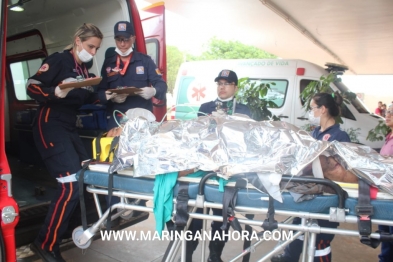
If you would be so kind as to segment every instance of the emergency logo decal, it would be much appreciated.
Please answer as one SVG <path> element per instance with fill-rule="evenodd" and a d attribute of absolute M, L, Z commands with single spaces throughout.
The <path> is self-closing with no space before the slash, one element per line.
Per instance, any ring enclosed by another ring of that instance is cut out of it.
<path fill-rule="evenodd" d="M 194 80 L 188 85 L 187 92 L 187 101 L 190 103 L 197 103 L 206 102 L 207 97 L 212 97 L 207 94 L 210 93 L 205 83 L 205 82 L 200 81 L 196 81 Z M 216 90 L 215 89 L 211 90 L 216 94 Z"/>
<path fill-rule="evenodd" d="M 229 70 L 224 70 L 221 72 L 221 76 L 224 77 L 228 77 L 230 72 Z"/>
<path fill-rule="evenodd" d="M 119 23 L 118 26 L 118 31 L 126 31 L 126 24 L 124 23 Z"/>
<path fill-rule="evenodd" d="M 46 63 L 42 65 L 38 71 L 41 72 L 45 72 L 49 70 L 49 65 Z"/>
<path fill-rule="evenodd" d="M 324 141 L 328 141 L 328 139 L 329 139 L 331 135 L 329 134 L 325 134 L 322 139 Z"/>
<path fill-rule="evenodd" d="M 156 73 L 159 75 L 161 75 L 161 73 L 159 69 L 157 67 L 156 69 Z"/>
<path fill-rule="evenodd" d="M 205 97 L 205 92 L 206 88 L 204 87 L 193 87 L 192 90 L 192 98 L 193 98 L 197 101 L 199 101 Z"/>
<path fill-rule="evenodd" d="M 144 67 L 143 66 L 140 66 L 136 67 L 136 74 L 144 74 Z"/>
<path fill-rule="evenodd" d="M 111 71 L 111 67 L 107 67 L 106 70 L 107 73 L 110 73 Z"/>

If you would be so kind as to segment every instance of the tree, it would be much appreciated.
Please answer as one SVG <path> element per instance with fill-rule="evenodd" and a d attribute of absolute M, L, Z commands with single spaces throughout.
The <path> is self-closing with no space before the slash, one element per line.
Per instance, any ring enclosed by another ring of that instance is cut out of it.
<path fill-rule="evenodd" d="M 226 59 L 249 59 L 272 58 L 276 58 L 276 56 L 253 46 L 243 44 L 238 41 L 226 41 L 218 39 L 214 37 L 210 39 L 207 45 L 206 51 L 199 56 L 188 54 L 184 55 L 177 47 L 171 46 L 167 46 L 167 76 L 168 92 L 173 93 L 173 91 L 178 71 L 181 64 L 184 60 L 185 55 L 187 61 L 213 60 Z"/>
<path fill-rule="evenodd" d="M 206 60 L 232 59 L 249 59 L 272 58 L 277 58 L 276 56 L 265 51 L 257 48 L 254 46 L 246 45 L 237 41 L 227 41 L 218 39 L 214 36 L 208 43 L 207 50 L 199 56 L 195 56 L 187 55 L 187 61 Z"/>
<path fill-rule="evenodd" d="M 171 46 L 167 46 L 167 78 L 168 91 L 169 93 L 173 93 L 173 91 L 178 71 L 180 66 L 183 61 L 183 54 L 177 47 Z"/>

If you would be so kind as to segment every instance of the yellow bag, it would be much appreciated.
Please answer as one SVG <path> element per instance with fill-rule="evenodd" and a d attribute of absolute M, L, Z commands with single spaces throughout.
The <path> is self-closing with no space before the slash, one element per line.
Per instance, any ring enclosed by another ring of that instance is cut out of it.
<path fill-rule="evenodd" d="M 117 147 L 119 140 L 119 136 L 113 137 L 105 137 L 106 133 L 101 135 L 94 139 L 92 144 L 93 150 L 93 158 L 97 160 L 95 161 L 106 162 L 112 162 L 113 160 L 114 152 Z"/>

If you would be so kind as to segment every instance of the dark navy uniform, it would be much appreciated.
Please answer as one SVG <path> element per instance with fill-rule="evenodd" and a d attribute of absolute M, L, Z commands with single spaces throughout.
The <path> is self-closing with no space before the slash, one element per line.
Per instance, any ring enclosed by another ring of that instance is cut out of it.
<path fill-rule="evenodd" d="M 217 111 L 217 107 L 216 102 L 220 100 L 217 99 L 213 101 L 202 104 L 199 109 L 198 116 L 211 115 L 215 111 Z M 240 114 L 247 115 L 251 118 L 251 113 L 249 107 L 242 104 L 236 103 L 235 112 Z M 233 105 L 233 100 L 226 102 L 221 102 L 220 108 L 229 114 L 231 114 L 234 112 L 231 112 L 233 108 L 232 103 Z M 212 229 L 212 236 L 214 236 L 217 231 L 221 232 L 222 222 L 213 221 L 211 225 Z M 193 220 L 191 226 L 191 230 L 195 232 L 201 230 L 202 226 L 202 220 Z M 220 209 L 212 208 L 213 212 L 213 215 L 218 216 L 222 216 L 222 210 Z M 226 236 L 228 236 L 228 232 L 229 226 L 225 230 Z M 202 209 L 198 209 L 197 213 L 198 212 L 202 213 Z M 225 242 L 229 240 L 225 237 Z"/>
<path fill-rule="evenodd" d="M 319 126 L 315 128 L 312 134 L 313 137 L 318 140 L 325 141 L 332 141 L 347 142 L 351 142 L 350 139 L 349 135 L 344 131 L 340 129 L 340 125 L 339 124 L 335 124 L 322 132 L 320 131 L 321 127 Z"/>
<path fill-rule="evenodd" d="M 216 99 L 215 101 L 208 102 L 201 105 L 199 111 L 199 112 L 203 112 L 202 113 L 198 113 L 198 116 L 202 116 L 205 114 L 201 114 L 204 113 L 208 115 L 212 114 L 213 111 L 216 111 L 217 106 L 216 102 L 220 100 Z M 235 113 L 244 114 L 249 116 L 250 117 L 251 117 L 251 113 L 248 107 L 248 106 L 238 103 L 236 103 L 235 109 Z M 228 111 L 228 102 L 221 102 L 223 104 L 220 106 L 224 111 Z"/>
<path fill-rule="evenodd" d="M 313 137 L 318 140 L 325 141 L 351 142 L 349 136 L 346 132 L 341 130 L 339 124 L 336 124 L 321 132 L 321 126 L 316 127 L 312 133 Z M 331 242 L 334 238 L 335 234 L 327 234 L 323 233 L 321 234 L 317 234 L 316 241 L 316 251 L 314 259 L 315 262 L 327 262 L 332 261 L 332 255 L 330 246 Z M 286 261 L 298 261 L 302 252 L 303 245 L 303 241 L 296 239 L 285 248 L 284 256 Z M 325 220 L 318 220 L 318 225 L 322 227 L 333 228 L 337 228 L 340 224 L 336 222 L 332 222 Z M 293 221 L 293 224 L 301 224 L 301 219 L 296 217 Z"/>
<path fill-rule="evenodd" d="M 98 90 L 101 98 L 104 99 L 106 89 L 113 89 L 119 87 L 132 87 L 143 88 L 151 85 L 156 89 L 156 93 L 154 97 L 160 100 L 165 100 L 167 89 L 167 85 L 163 79 L 161 74 L 152 59 L 148 56 L 133 50 L 130 62 L 124 75 L 121 75 L 120 70 L 124 68 L 124 64 L 117 53 L 105 59 L 101 72 L 103 79 L 98 87 Z M 107 108 L 108 118 L 108 130 L 117 126 L 117 125 L 113 118 L 113 111 L 118 110 L 123 113 L 132 108 L 142 108 L 153 111 L 152 99 L 147 100 L 138 95 L 128 96 L 125 102 L 121 103 L 114 103 L 108 100 Z"/>
<path fill-rule="evenodd" d="M 99 102 L 98 95 L 86 89 L 80 88 L 76 88 L 72 90 L 63 98 L 56 97 L 55 92 L 55 88 L 65 79 L 79 76 L 88 77 L 88 72 L 85 64 L 78 65 L 69 49 L 61 53 L 55 53 L 46 58 L 37 73 L 29 79 L 29 84 L 27 88 L 27 94 L 32 98 L 38 101 L 40 105 L 33 128 L 33 133 L 36 145 L 51 175 L 56 178 L 63 178 L 74 174 L 81 169 L 81 161 L 90 159 L 79 136 L 76 130 L 76 117 L 78 108 L 85 104 Z M 64 183 L 58 183 L 57 193 L 50 206 L 46 217 L 44 226 L 42 227 L 36 240 L 40 244 L 42 249 L 50 251 L 58 251 L 61 237 L 67 228 L 69 220 L 78 202 L 78 182 L 66 182 Z"/>

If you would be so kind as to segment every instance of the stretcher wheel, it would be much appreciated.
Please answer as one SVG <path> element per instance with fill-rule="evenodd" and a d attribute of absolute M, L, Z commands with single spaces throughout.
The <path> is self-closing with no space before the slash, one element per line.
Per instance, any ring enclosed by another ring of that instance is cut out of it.
<path fill-rule="evenodd" d="M 91 239 L 90 239 L 83 245 L 79 244 L 79 242 L 78 240 L 81 235 L 83 235 L 84 231 L 82 226 L 79 226 L 73 230 L 72 237 L 74 244 L 79 248 L 83 249 L 87 249 L 91 244 Z"/>

